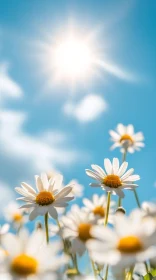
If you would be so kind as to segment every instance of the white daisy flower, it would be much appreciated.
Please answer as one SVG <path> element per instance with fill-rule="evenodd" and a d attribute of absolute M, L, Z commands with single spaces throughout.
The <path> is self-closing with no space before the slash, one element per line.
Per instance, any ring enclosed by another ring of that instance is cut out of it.
<path fill-rule="evenodd" d="M 23 209 L 19 209 L 20 205 L 15 202 L 14 203 L 13 201 L 9 203 L 4 210 L 4 215 L 7 221 L 14 224 L 15 226 L 19 226 L 24 224 L 27 220 L 27 216 L 25 215 L 23 214 L 25 214 L 25 210 Z"/>
<path fill-rule="evenodd" d="M 7 273 L 7 272 L 11 274 L 16 280 L 21 279 L 35 279 L 36 276 L 42 279 L 45 273 L 51 272 L 51 273 L 55 272 L 63 265 L 68 262 L 68 257 L 58 255 L 60 251 L 61 247 L 60 243 L 53 243 L 51 247 L 51 245 L 45 245 L 44 238 L 45 238 L 44 233 L 42 230 L 35 231 L 30 237 L 26 230 L 22 230 L 19 235 L 7 234 L 3 239 L 3 245 L 8 253 L 7 261 L 3 267 L 3 271 Z"/>
<path fill-rule="evenodd" d="M 133 125 L 124 126 L 123 124 L 118 124 L 116 130 L 117 131 L 110 130 L 109 132 L 111 136 L 111 141 L 115 142 L 114 143 L 111 148 L 112 149 L 116 149 L 114 148 L 120 147 L 122 152 L 126 150 L 127 151 L 131 153 L 134 153 L 135 150 L 139 151 L 143 146 L 144 148 L 144 142 L 143 144 L 144 137 L 142 132 L 135 133 Z"/>
<path fill-rule="evenodd" d="M 135 216 L 133 212 L 128 218 L 124 215 L 120 214 L 115 215 L 114 220 L 114 230 L 107 227 L 97 226 L 93 227 L 91 231 L 92 236 L 95 238 L 87 242 L 87 246 L 89 250 L 91 256 L 93 260 L 101 264 L 105 263 L 109 265 L 122 267 L 126 268 L 131 266 L 139 262 L 143 262 L 156 256 L 156 249 L 155 245 L 156 235 L 156 226 L 153 220 L 149 219 L 143 220 L 141 215 L 137 209 Z"/>
<path fill-rule="evenodd" d="M 58 213 L 57 214 L 56 208 L 64 208 L 68 206 L 68 202 L 72 200 L 73 198 L 72 196 L 68 196 L 72 189 L 72 185 L 65 186 L 64 188 L 60 188 L 61 184 L 62 186 L 63 177 L 62 175 L 58 175 L 48 181 L 47 175 L 44 173 L 40 176 L 42 177 L 36 176 L 35 175 L 36 183 L 36 187 L 37 191 L 29 185 L 28 184 L 23 182 L 20 189 L 20 187 L 16 187 L 15 189 L 22 197 L 17 200 L 22 200 L 26 202 L 27 203 L 20 207 L 21 208 L 33 208 L 29 216 L 29 220 L 34 220 L 37 216 L 44 215 L 48 212 L 52 218 L 57 219 Z"/>
<path fill-rule="evenodd" d="M 81 209 L 76 205 L 73 205 L 71 210 L 66 216 L 62 217 L 63 225 L 63 235 L 65 239 L 70 239 L 68 240 L 72 241 L 72 251 L 73 253 L 77 253 L 82 256 L 86 249 L 86 241 L 92 238 L 90 231 L 93 225 L 94 223 L 95 225 L 95 220 L 90 219 L 90 215 Z"/>
<path fill-rule="evenodd" d="M 124 197 L 123 189 L 128 189 L 132 190 L 139 185 L 132 183 L 140 179 L 140 175 L 132 175 L 134 171 L 133 167 L 127 171 L 128 164 L 127 162 L 123 162 L 121 166 L 119 166 L 119 161 L 117 158 L 113 158 L 112 164 L 110 160 L 106 158 L 105 160 L 104 158 L 104 164 L 105 170 L 100 167 L 101 166 L 95 165 L 91 165 L 91 166 L 93 170 L 94 171 L 86 169 L 86 174 L 93 179 L 97 181 L 96 183 L 91 183 L 90 185 L 94 187 L 101 187 L 108 192 L 110 192 L 119 196 L 122 198 Z"/>
<path fill-rule="evenodd" d="M 90 200 L 86 198 L 83 199 L 83 204 L 85 205 L 84 210 L 93 216 L 93 218 L 98 219 L 98 223 L 103 224 L 104 222 L 106 212 L 107 204 L 107 199 L 105 195 L 99 196 L 96 194 L 94 194 L 92 198 L 92 200 Z M 111 222 L 112 222 L 112 215 L 114 211 L 113 207 L 115 206 L 115 202 L 113 201 L 110 202 L 109 216 L 108 221 Z"/>

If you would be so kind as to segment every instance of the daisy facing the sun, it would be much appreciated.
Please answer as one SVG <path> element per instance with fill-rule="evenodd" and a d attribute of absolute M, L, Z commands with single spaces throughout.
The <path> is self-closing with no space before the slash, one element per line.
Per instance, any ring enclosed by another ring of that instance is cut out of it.
<path fill-rule="evenodd" d="M 10 233 L 6 234 L 3 239 L 3 246 L 7 252 L 9 252 L 6 258 L 7 259 L 1 268 L 3 272 L 8 273 L 12 276 L 12 279 L 20 280 L 21 279 L 29 279 L 33 280 L 40 279 L 44 279 L 44 277 L 47 273 L 51 273 L 51 279 L 55 279 L 55 274 L 60 267 L 68 262 L 68 258 L 64 255 L 60 255 L 60 251 L 62 248 L 60 243 L 56 242 L 51 245 L 45 245 L 45 238 L 44 231 L 40 230 L 33 232 L 30 236 L 26 230 L 21 230 L 18 235 L 14 235 Z"/>
<path fill-rule="evenodd" d="M 111 130 L 109 132 L 111 137 L 111 141 L 114 142 L 114 143 L 111 148 L 112 149 L 114 149 L 118 147 L 120 148 L 122 153 L 126 152 L 125 151 L 130 153 L 134 153 L 134 151 L 140 151 L 141 148 L 145 146 L 143 142 L 144 138 L 144 136 L 142 132 L 135 133 L 133 125 L 124 126 L 123 124 L 118 124 L 116 130 L 117 131 Z"/>
<path fill-rule="evenodd" d="M 47 242 L 49 242 L 48 229 L 48 213 L 52 218 L 57 219 L 58 215 L 56 208 L 64 208 L 68 206 L 68 202 L 72 200 L 75 197 L 71 196 L 68 196 L 72 190 L 72 185 L 68 185 L 63 188 L 61 188 L 63 179 L 63 176 L 59 174 L 49 180 L 46 173 L 41 173 L 41 177 L 37 176 L 35 176 L 36 182 L 36 190 L 26 183 L 25 182 L 21 183 L 21 188 L 16 186 L 15 190 L 23 197 L 18 198 L 18 200 L 22 200 L 22 201 L 26 202 L 21 208 L 27 209 L 32 209 L 30 213 L 29 218 L 32 222 L 37 216 L 45 216 L 45 222 L 46 230 Z"/>
<path fill-rule="evenodd" d="M 143 220 L 141 211 L 137 209 L 133 211 L 131 215 L 128 217 L 120 213 L 116 214 L 114 217 L 114 229 L 106 227 L 100 226 L 96 226 L 91 229 L 91 234 L 95 238 L 87 242 L 87 247 L 89 250 L 91 256 L 97 263 L 101 264 L 106 264 L 123 268 L 128 268 L 134 265 L 139 262 L 144 262 L 148 259 L 153 258 L 156 254 L 156 248 L 155 244 L 156 236 L 156 224 L 153 220 L 149 219 Z"/>
<path fill-rule="evenodd" d="M 122 198 L 125 196 L 123 192 L 124 189 L 127 189 L 132 190 L 138 186 L 137 184 L 134 184 L 134 182 L 140 180 L 140 176 L 138 175 L 132 175 L 134 171 L 133 167 L 127 171 L 128 164 L 127 162 L 123 162 L 120 167 L 118 158 L 113 158 L 112 164 L 111 161 L 107 158 L 105 159 L 104 160 L 104 164 L 105 170 L 100 167 L 101 166 L 95 165 L 91 165 L 91 166 L 93 170 L 86 169 L 86 174 L 97 182 L 91 183 L 90 186 L 96 187 L 100 187 L 108 192 L 118 196 Z"/>
<path fill-rule="evenodd" d="M 79 208 L 78 205 L 73 205 L 70 212 L 65 216 L 62 218 L 63 226 L 63 237 L 68 239 L 71 241 L 72 245 L 71 249 L 72 253 L 77 253 L 81 256 L 83 255 L 86 249 L 86 242 L 90 239 L 92 238 L 90 230 L 91 230 L 92 226 L 96 224 L 96 220 L 92 217 L 86 212 L 82 209 Z"/>
<path fill-rule="evenodd" d="M 98 196 L 97 194 L 94 194 L 92 198 L 92 200 L 90 200 L 86 198 L 83 199 L 83 202 L 84 206 L 83 210 L 92 216 L 93 219 L 96 219 L 98 224 L 103 224 L 104 222 L 105 217 L 106 213 L 107 203 L 107 199 L 105 195 Z M 110 203 L 109 216 L 108 220 L 111 224 L 112 223 L 112 219 L 115 205 L 116 205 L 115 201 L 111 201 Z"/>

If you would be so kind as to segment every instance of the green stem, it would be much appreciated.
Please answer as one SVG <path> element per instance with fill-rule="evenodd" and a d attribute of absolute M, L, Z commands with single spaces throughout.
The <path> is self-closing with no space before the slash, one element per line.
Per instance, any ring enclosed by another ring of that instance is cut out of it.
<path fill-rule="evenodd" d="M 97 279 L 97 275 L 95 265 L 92 259 L 91 258 L 91 263 L 94 274 L 95 279 Z"/>
<path fill-rule="evenodd" d="M 121 207 L 122 205 L 122 198 L 120 196 L 118 199 L 118 207 Z"/>
<path fill-rule="evenodd" d="M 122 155 L 122 164 L 125 160 L 126 162 L 127 153 L 127 149 L 125 149 Z M 118 202 L 118 207 L 121 207 L 122 205 L 122 198 L 119 197 Z"/>
<path fill-rule="evenodd" d="M 136 201 L 139 208 L 141 208 L 141 205 L 139 200 L 138 195 L 136 191 L 136 189 L 133 190 L 135 197 Z"/>
<path fill-rule="evenodd" d="M 65 241 L 62 235 L 62 231 L 60 223 L 58 219 L 55 221 L 57 221 L 57 225 L 58 225 L 60 231 L 60 235 L 64 246 L 64 252 L 67 253 Z"/>
<path fill-rule="evenodd" d="M 133 278 L 133 272 L 134 268 L 133 266 L 130 270 L 130 271 L 127 272 L 125 280 L 132 280 Z"/>
<path fill-rule="evenodd" d="M 127 149 L 125 149 L 122 156 L 122 162 L 126 161 L 127 151 Z"/>
<path fill-rule="evenodd" d="M 110 207 L 111 196 L 111 192 L 108 192 L 107 195 L 107 205 L 105 218 L 104 225 L 106 226 L 108 222 L 109 211 Z"/>
<path fill-rule="evenodd" d="M 149 271 L 148 266 L 146 262 L 144 262 L 144 263 L 146 270 L 147 275 Z"/>
<path fill-rule="evenodd" d="M 107 264 L 106 269 L 104 280 L 107 280 L 108 276 L 109 266 Z"/>
<path fill-rule="evenodd" d="M 46 235 L 46 239 L 48 245 L 49 242 L 49 237 L 48 224 L 48 213 L 46 213 L 45 216 L 45 225 Z"/>
<path fill-rule="evenodd" d="M 77 257 L 75 253 L 75 255 L 73 255 L 70 253 L 69 252 L 68 248 L 66 247 L 68 247 L 66 243 L 66 239 L 65 241 L 62 235 L 62 231 L 60 223 L 58 219 L 55 221 L 57 221 L 57 225 L 58 225 L 60 231 L 60 235 L 63 243 L 64 248 L 64 252 L 69 255 L 70 255 L 71 258 L 75 269 L 76 269 L 78 275 L 79 274 L 80 274 L 78 267 L 77 261 Z"/>
<path fill-rule="evenodd" d="M 76 254 L 75 254 L 72 259 L 73 261 L 74 266 L 77 271 L 77 274 L 80 274 L 78 267 L 77 256 Z"/>
<path fill-rule="evenodd" d="M 108 222 L 108 218 L 110 205 L 111 198 L 111 194 L 112 193 L 108 192 L 107 197 L 107 205 L 106 212 L 105 221 L 104 225 L 106 226 Z M 104 280 L 107 280 L 109 267 L 107 264 L 106 269 L 105 276 Z"/>

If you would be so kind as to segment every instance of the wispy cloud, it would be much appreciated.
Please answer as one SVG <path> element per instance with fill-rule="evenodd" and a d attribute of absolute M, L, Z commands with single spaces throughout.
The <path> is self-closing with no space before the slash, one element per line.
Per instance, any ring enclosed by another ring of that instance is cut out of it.
<path fill-rule="evenodd" d="M 15 193 L 7 184 L 2 181 L 0 181 L 0 194 L 1 192 L 0 199 L 0 218 L 3 214 L 2 210 L 6 207 L 6 206 L 9 202 L 15 199 Z"/>
<path fill-rule="evenodd" d="M 117 65 L 114 64 L 106 61 L 98 60 L 97 59 L 96 64 L 102 68 L 100 69 L 102 69 L 109 74 L 119 79 L 129 82 L 134 82 L 139 81 L 139 77 L 135 72 L 135 75 L 133 70 L 133 73 L 122 68 Z"/>
<path fill-rule="evenodd" d="M 83 99 L 77 103 L 68 102 L 63 106 L 64 113 L 75 118 L 76 119 L 81 122 L 89 122 L 93 121 L 99 117 L 103 112 L 107 110 L 108 106 L 104 98 L 99 95 L 94 94 L 90 94 L 86 96 Z"/>
<path fill-rule="evenodd" d="M 8 64 L 4 63 L 2 64 L 0 64 L 0 102 L 3 102 L 9 98 L 19 98 L 23 95 L 23 91 L 21 87 L 11 78 L 8 72 Z"/>
<path fill-rule="evenodd" d="M 66 165 L 73 163 L 79 156 L 79 152 L 74 150 L 70 147 L 68 148 L 69 142 L 68 137 L 61 132 L 57 131 L 51 131 L 45 132 L 39 135 L 34 136 L 24 131 L 23 126 L 27 119 L 27 115 L 21 112 L 7 111 L 2 111 L 0 117 L 1 126 L 0 141 L 1 150 L 2 152 L 1 157 L 5 157 L 8 161 L 12 159 L 15 164 L 20 164 L 20 168 L 23 168 L 23 165 L 26 165 L 28 169 L 31 169 L 31 173 L 33 171 L 37 172 L 42 171 L 51 170 L 51 168 L 55 166 Z"/>

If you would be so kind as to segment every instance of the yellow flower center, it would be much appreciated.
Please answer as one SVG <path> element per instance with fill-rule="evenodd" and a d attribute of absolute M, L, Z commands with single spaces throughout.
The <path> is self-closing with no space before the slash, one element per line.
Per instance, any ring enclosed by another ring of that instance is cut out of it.
<path fill-rule="evenodd" d="M 120 142 L 124 141 L 128 141 L 132 144 L 133 144 L 133 140 L 131 136 L 127 134 L 125 134 L 121 136 L 120 141 Z"/>
<path fill-rule="evenodd" d="M 23 218 L 23 216 L 19 213 L 15 213 L 13 216 L 13 221 L 16 222 L 22 222 Z"/>
<path fill-rule="evenodd" d="M 48 205 L 52 204 L 55 200 L 55 198 L 51 192 L 47 191 L 41 191 L 36 197 L 36 203 L 42 206 Z"/>
<path fill-rule="evenodd" d="M 91 224 L 83 223 L 81 224 L 80 224 L 78 229 L 79 237 L 83 242 L 85 242 L 89 239 L 93 237 L 91 235 L 90 232 L 92 226 Z"/>
<path fill-rule="evenodd" d="M 111 188 L 117 188 L 121 186 L 122 185 L 120 177 L 116 175 L 108 175 L 104 178 L 103 182 L 105 185 Z"/>
<path fill-rule="evenodd" d="M 118 243 L 117 249 L 122 253 L 128 253 L 126 254 L 132 253 L 136 253 L 142 250 L 143 248 L 143 246 L 139 238 L 135 236 L 128 236 L 121 238 Z"/>
<path fill-rule="evenodd" d="M 94 215 L 97 215 L 102 217 L 102 219 L 105 215 L 105 208 L 101 206 L 97 206 L 93 211 Z"/>
<path fill-rule="evenodd" d="M 36 274 L 38 265 L 38 262 L 33 257 L 23 254 L 22 254 L 18 256 L 12 261 L 11 267 L 11 271 L 16 274 L 23 277 L 26 277 L 33 274 Z"/>

